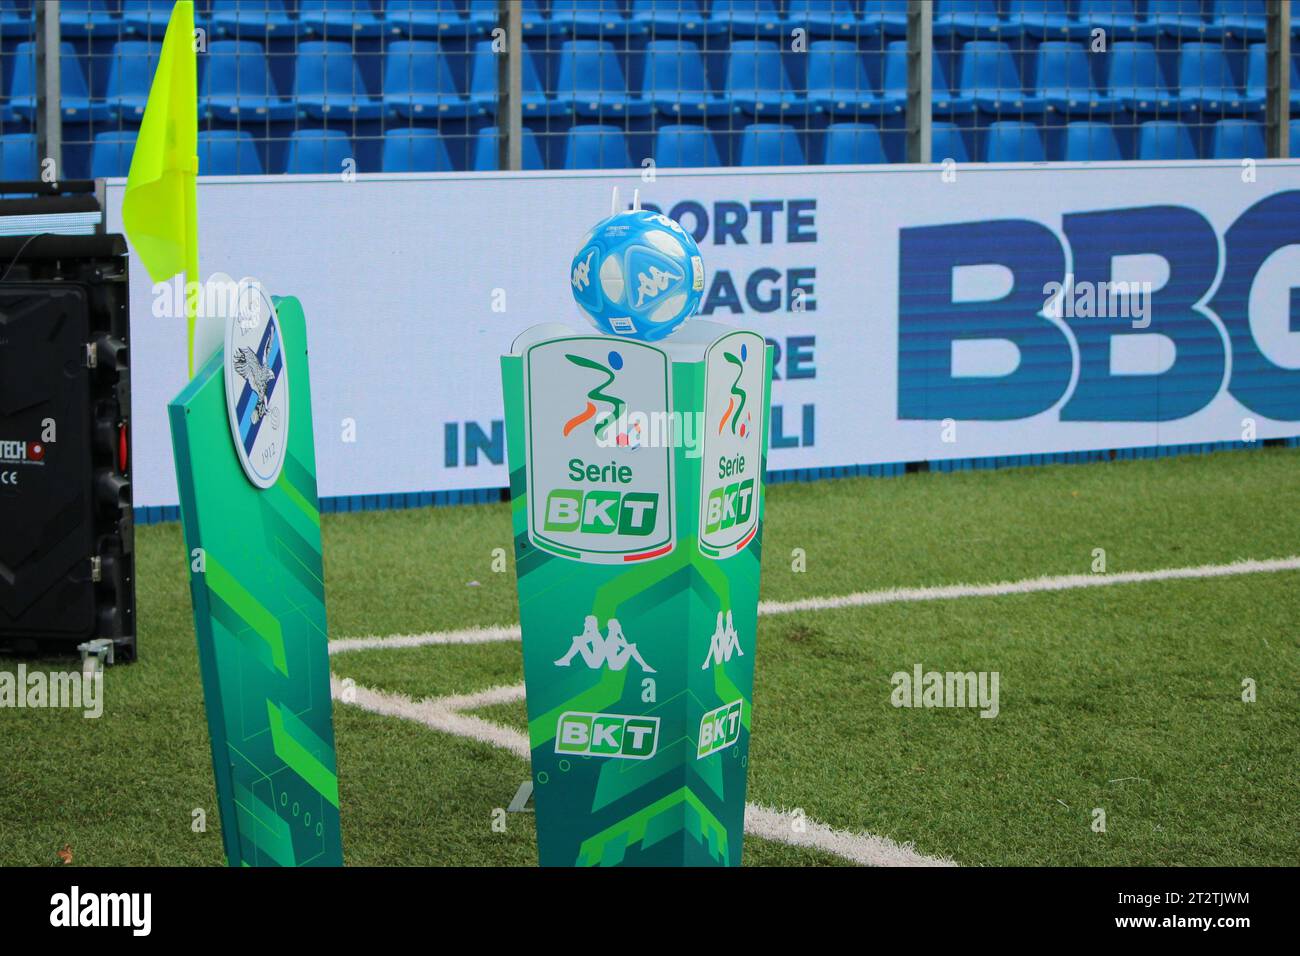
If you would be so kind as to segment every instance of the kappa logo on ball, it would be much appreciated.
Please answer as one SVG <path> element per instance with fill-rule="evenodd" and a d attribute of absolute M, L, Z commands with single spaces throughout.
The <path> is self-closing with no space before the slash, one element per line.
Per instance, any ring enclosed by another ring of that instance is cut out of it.
<path fill-rule="evenodd" d="M 592 261 L 597 251 L 593 249 L 588 252 L 586 258 L 573 267 L 572 284 L 576 290 L 585 290 L 591 283 L 590 273 Z"/>
<path fill-rule="evenodd" d="M 249 308 L 241 301 L 240 315 L 229 318 L 225 354 L 225 382 L 228 412 L 232 435 L 240 462 L 250 482 L 262 489 L 271 487 L 279 478 L 286 454 L 289 422 L 289 391 L 286 360 L 278 316 L 265 293 L 257 287 L 257 308 Z"/>
<path fill-rule="evenodd" d="M 658 717 L 579 712 L 567 712 L 561 715 L 557 724 L 555 749 L 556 753 L 572 755 L 609 757 L 642 760 L 655 756 L 660 722 Z"/>

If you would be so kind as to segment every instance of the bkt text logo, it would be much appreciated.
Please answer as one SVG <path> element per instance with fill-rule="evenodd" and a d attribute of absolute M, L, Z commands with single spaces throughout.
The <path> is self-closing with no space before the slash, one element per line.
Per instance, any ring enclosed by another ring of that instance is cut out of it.
<path fill-rule="evenodd" d="M 701 721 L 698 739 L 697 759 L 702 759 L 734 745 L 739 739 L 742 720 L 743 698 L 704 714 Z"/>
<path fill-rule="evenodd" d="M 1036 416 L 1058 405 L 1060 421 L 1109 422 L 1165 422 L 1193 415 L 1226 393 L 1251 413 L 1279 421 L 1300 421 L 1300 286 L 1293 263 L 1300 240 L 1300 190 L 1271 195 L 1243 211 L 1220 238 L 1204 214 L 1187 206 L 1162 205 L 1067 214 L 1060 221 L 1065 243 L 1045 224 L 1020 218 L 901 229 L 899 256 L 898 415 L 904 419 L 1014 420 Z M 1154 281 L 1140 329 L 1126 315 L 1044 315 L 1043 288 L 1066 280 L 1102 288 L 1115 279 L 1116 261 L 1144 263 L 1163 259 L 1163 266 L 1140 266 Z M 1020 359 L 1006 374 L 957 374 L 955 345 L 970 340 L 1011 342 Z M 975 301 L 953 294 L 957 269 L 998 266 L 1010 280 L 1005 296 Z M 1148 357 L 1141 369 L 1127 366 L 1125 359 L 1139 353 Z"/>
<path fill-rule="evenodd" d="M 560 716 L 557 726 L 555 751 L 560 754 L 612 757 L 641 760 L 652 758 L 657 750 L 659 718 L 595 713 L 567 712 Z"/>

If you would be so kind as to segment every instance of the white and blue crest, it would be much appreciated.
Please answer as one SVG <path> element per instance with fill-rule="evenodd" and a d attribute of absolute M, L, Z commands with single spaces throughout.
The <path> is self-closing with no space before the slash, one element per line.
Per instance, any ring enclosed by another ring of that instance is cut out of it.
<path fill-rule="evenodd" d="M 271 487 L 279 477 L 286 453 L 289 418 L 289 384 L 280 323 L 269 298 L 259 286 L 252 286 L 246 292 L 241 288 L 238 312 L 228 320 L 224 365 L 227 403 L 233 441 L 245 474 L 254 485 L 263 489 Z"/>

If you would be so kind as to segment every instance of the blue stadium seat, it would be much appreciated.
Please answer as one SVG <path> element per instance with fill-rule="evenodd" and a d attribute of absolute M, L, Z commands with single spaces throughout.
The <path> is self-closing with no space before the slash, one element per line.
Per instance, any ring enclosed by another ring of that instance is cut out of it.
<path fill-rule="evenodd" d="M 995 113 L 1041 113 L 1045 106 L 1043 98 L 1026 93 L 1014 58 L 1007 43 L 1000 41 L 971 40 L 962 47 L 960 94 L 973 99 L 979 109 Z"/>
<path fill-rule="evenodd" d="M 1077 22 L 1070 17 L 1066 0 L 1006 0 L 1004 11 L 1004 24 L 1002 31 L 1003 37 L 1020 36 L 1030 36 L 1048 39 L 1068 39 L 1077 27 Z"/>
<path fill-rule="evenodd" d="M 477 25 L 468 18 L 460 0 L 388 0 L 384 12 L 384 27 L 390 35 L 415 38 L 462 37 L 480 32 Z"/>
<path fill-rule="evenodd" d="M 289 141 L 285 172 L 293 174 L 339 174 L 343 172 L 346 161 L 356 160 L 351 140 L 344 131 L 333 129 L 299 129 L 294 131 Z"/>
<path fill-rule="evenodd" d="M 907 99 L 907 43 L 903 40 L 889 41 L 886 48 L 883 75 L 882 107 L 885 113 L 901 114 L 905 112 Z M 975 101 L 970 96 L 958 96 L 952 92 L 944 65 L 947 55 L 935 50 L 932 63 L 932 109 L 935 115 L 948 116 L 974 113 Z"/>
<path fill-rule="evenodd" d="M 0 33 L 7 39 L 16 39 L 30 37 L 34 32 L 34 19 L 33 10 L 25 4 L 21 4 L 16 0 L 0 0 Z"/>
<path fill-rule="evenodd" d="M 1248 112 L 1260 112 L 1265 109 L 1267 94 L 1267 47 L 1265 43 L 1251 44 L 1248 50 L 1244 103 Z M 1290 108 L 1292 113 L 1300 113 L 1300 72 L 1297 68 L 1296 60 L 1292 59 L 1290 66 Z"/>
<path fill-rule="evenodd" d="M 91 101 L 79 58 L 71 42 L 64 41 L 60 44 L 61 108 L 64 122 L 96 122 L 111 119 L 111 112 L 107 103 Z M 14 49 L 9 103 L 15 115 L 26 121 L 34 123 L 36 118 L 35 74 L 35 41 L 22 41 Z"/>
<path fill-rule="evenodd" d="M 135 130 L 109 130 L 95 134 L 91 152 L 90 178 L 124 177 L 128 175 L 137 135 Z"/>
<path fill-rule="evenodd" d="M 473 171 L 494 171 L 498 169 L 498 134 L 496 126 L 488 126 L 480 130 L 476 137 L 473 162 Z M 522 169 L 527 170 L 540 170 L 545 168 L 535 133 L 524 127 L 522 145 Z"/>
<path fill-rule="evenodd" d="M 772 41 L 735 40 L 731 45 L 727 71 L 726 94 L 731 101 L 735 110 L 755 114 L 783 113 L 796 106 L 796 96 L 782 60 L 780 48 Z"/>
<path fill-rule="evenodd" d="M 321 119 L 356 120 L 378 119 L 382 113 L 382 104 L 372 99 L 367 91 L 359 69 L 352 56 L 350 43 L 342 41 L 307 41 L 299 44 L 295 67 L 293 96 L 300 115 Z"/>
<path fill-rule="evenodd" d="M 774 37 L 782 34 L 783 26 L 776 0 L 712 0 L 709 17 L 713 24 L 722 25 L 732 37 L 756 36 Z"/>
<path fill-rule="evenodd" d="M 1169 86 L 1162 72 L 1154 46 L 1148 41 L 1122 41 L 1114 44 L 1108 57 L 1109 71 L 1107 83 L 1110 94 L 1120 106 L 1136 113 L 1162 112 L 1173 108 L 1174 92 Z"/>
<path fill-rule="evenodd" d="M 626 19 L 622 0 L 551 0 L 548 28 L 551 35 L 571 35 L 577 37 L 600 38 L 646 32 L 644 24 Z"/>
<path fill-rule="evenodd" d="M 1038 128 L 1034 124 L 1018 121 L 995 121 L 989 127 L 986 134 L 986 148 L 985 153 L 987 162 L 1045 162 L 1046 156 L 1041 135 Z"/>
<path fill-rule="evenodd" d="M 1258 122 L 1241 119 L 1225 119 L 1213 124 L 1212 141 L 1209 156 L 1216 159 L 1224 159 L 1263 158 L 1267 156 L 1263 125 Z"/>
<path fill-rule="evenodd" d="M 622 128 L 612 125 L 594 124 L 572 126 L 566 136 L 564 169 L 624 169 L 632 167 L 625 136 Z"/>
<path fill-rule="evenodd" d="M 1043 98 L 1047 109 L 1067 115 L 1095 115 L 1113 113 L 1117 107 L 1116 98 L 1102 93 L 1094 87 L 1087 50 L 1079 43 L 1072 41 L 1042 41 L 1037 52 L 1037 96 Z"/>
<path fill-rule="evenodd" d="M 784 20 L 786 36 L 794 29 L 804 29 L 809 36 L 832 37 L 840 36 L 850 39 L 855 39 L 869 35 L 879 28 L 879 23 L 865 24 L 857 16 L 854 0 L 788 0 Z"/>
<path fill-rule="evenodd" d="M 13 122 L 18 118 L 12 109 L 10 101 L 1 82 L 0 84 L 0 123 L 8 123 Z M 0 69 L 0 81 L 3 81 L 3 69 Z"/>
<path fill-rule="evenodd" d="M 884 111 L 884 103 L 873 93 L 872 84 L 855 42 L 836 40 L 818 40 L 811 43 L 808 56 L 807 100 L 812 107 L 832 115 L 878 115 Z"/>
<path fill-rule="evenodd" d="M 955 123 L 948 121 L 936 121 L 932 125 L 931 161 L 939 164 L 948 158 L 961 163 L 969 162 L 969 153 L 961 130 Z"/>
<path fill-rule="evenodd" d="M 213 40 L 209 44 L 207 57 L 202 58 L 205 66 L 199 88 L 199 98 L 203 112 L 214 120 L 228 122 L 255 120 L 264 121 L 288 121 L 295 116 L 295 105 L 280 97 L 271 73 L 268 60 L 261 44 L 251 40 Z"/>
<path fill-rule="evenodd" d="M 740 136 L 740 165 L 745 167 L 768 166 L 803 165 L 805 161 L 804 154 L 797 131 L 791 125 L 779 123 L 752 123 L 743 129 Z"/>
<path fill-rule="evenodd" d="M 1146 19 L 1165 35 L 1194 41 L 1204 35 L 1207 25 L 1203 16 L 1201 0 L 1147 0 L 1146 9 Z"/>
<path fill-rule="evenodd" d="M 439 130 L 428 128 L 393 128 L 385 131 L 382 154 L 382 170 L 386 172 L 445 172 L 454 170 L 448 151 Z"/>
<path fill-rule="evenodd" d="M 1218 44 L 1195 42 L 1183 42 L 1179 55 L 1179 101 L 1183 106 L 1211 114 L 1240 113 L 1245 109 L 1242 94 L 1233 76 L 1226 51 Z"/>
<path fill-rule="evenodd" d="M 1267 27 L 1265 0 L 1212 0 L 1210 7 L 1210 18 L 1204 34 L 1208 39 L 1264 40 Z"/>
<path fill-rule="evenodd" d="M 630 96 L 619 58 L 612 42 L 600 40 L 576 39 L 564 41 L 561 47 L 555 93 L 557 102 L 570 106 L 578 116 L 598 118 L 604 116 L 648 115 L 652 105 L 641 99 L 634 99 Z"/>
<path fill-rule="evenodd" d="M 866 34 L 881 33 L 893 37 L 905 37 L 907 32 L 907 14 L 908 0 L 861 0 L 861 17 Z"/>
<path fill-rule="evenodd" d="M 200 175 L 260 175 L 265 172 L 252 132 L 242 129 L 219 129 L 199 132 L 197 145 Z"/>
<path fill-rule="evenodd" d="M 378 37 L 383 31 L 383 24 L 369 0 L 297 0 L 299 31 L 307 36 L 344 39 Z"/>
<path fill-rule="evenodd" d="M 495 115 L 498 96 L 497 77 L 498 57 L 492 48 L 492 40 L 482 40 L 475 45 L 471 74 L 469 101 L 475 111 Z M 532 55 L 525 51 L 521 61 L 521 106 L 523 115 L 527 118 L 566 115 L 570 112 L 569 106 L 548 98 L 543 89 Z"/>
<path fill-rule="evenodd" d="M 1160 31 L 1155 24 L 1139 18 L 1136 0 L 1076 0 L 1074 19 L 1078 26 L 1073 35 L 1082 40 L 1090 39 L 1092 30 L 1099 28 L 1105 30 L 1109 43 L 1118 40 L 1153 39 Z"/>
<path fill-rule="evenodd" d="M 470 25 L 476 32 L 489 33 L 498 25 L 498 7 L 497 0 L 469 0 L 468 17 Z M 545 36 L 548 29 L 548 21 L 542 12 L 540 0 L 520 0 L 522 8 L 521 19 L 524 36 Z"/>
<path fill-rule="evenodd" d="M 707 81 L 704 61 L 694 42 L 690 40 L 653 40 L 646 45 L 640 97 L 661 112 L 674 117 L 708 117 L 726 115 L 731 111 L 730 101 L 711 90 Z"/>
<path fill-rule="evenodd" d="M 1064 161 L 1110 161 L 1123 159 L 1113 127 L 1110 123 L 1083 121 L 1073 121 L 1066 125 L 1063 157 Z"/>
<path fill-rule="evenodd" d="M 63 0 L 59 9 L 59 28 L 61 38 L 115 38 L 120 32 L 122 23 L 114 8 L 107 0 Z"/>
<path fill-rule="evenodd" d="M 0 178 L 6 181 L 35 180 L 39 178 L 40 172 L 37 156 L 36 137 L 34 133 L 11 133 L 0 136 Z"/>
<path fill-rule="evenodd" d="M 695 37 L 725 33 L 725 24 L 709 20 L 705 17 L 702 0 L 632 0 L 630 20 L 639 32 L 648 32 L 658 36 Z"/>
<path fill-rule="evenodd" d="M 437 42 L 429 40 L 396 40 L 388 45 L 385 61 L 383 100 L 386 111 L 390 116 L 408 118 L 462 118 L 479 111 L 471 106 L 467 98 L 457 90 L 450 68 Z"/>
<path fill-rule="evenodd" d="M 283 0 L 213 0 L 208 20 L 211 29 L 221 36 L 248 37 L 263 41 L 280 36 L 293 37 L 297 25 L 290 16 Z M 152 35 L 161 35 L 155 22 L 152 26 Z M 159 5 L 158 0 L 152 0 L 155 7 Z M 161 27 L 165 29 L 165 19 Z"/>
<path fill-rule="evenodd" d="M 656 133 L 654 159 L 657 166 L 668 168 L 708 168 L 720 166 L 721 162 L 712 134 L 706 127 L 692 124 L 668 124 L 659 127 Z"/>
<path fill-rule="evenodd" d="M 1293 119 L 1289 125 L 1289 158 L 1295 158 L 1300 157 L 1300 119 Z"/>
<path fill-rule="evenodd" d="M 1140 160 L 1198 159 L 1189 129 L 1181 123 L 1175 121 L 1153 120 L 1140 124 L 1136 157 Z"/>
<path fill-rule="evenodd" d="M 999 0 L 934 0 L 932 22 L 933 36 L 942 38 L 955 35 L 960 37 L 988 39 L 998 37 L 1005 22 L 1000 17 Z"/>
<path fill-rule="evenodd" d="M 174 4 L 173 0 L 122 0 L 121 13 L 121 30 L 123 34 L 162 41 Z M 214 5 L 220 4 L 224 0 L 213 0 Z M 8 27 L 3 27 L 3 32 L 8 34 Z"/>
<path fill-rule="evenodd" d="M 800 141 L 800 134 L 791 126 L 782 122 L 753 122 L 740 133 L 740 165 L 745 166 L 803 166 L 803 147 Z"/>
<path fill-rule="evenodd" d="M 124 40 L 116 43 L 113 48 L 105 93 L 105 100 L 115 119 L 122 123 L 138 124 L 143 117 L 152 78 L 161 50 L 161 41 Z"/>
<path fill-rule="evenodd" d="M 825 133 L 824 163 L 828 165 L 853 164 L 880 164 L 888 162 L 882 143 L 879 128 L 875 124 L 835 123 L 828 126 Z"/>

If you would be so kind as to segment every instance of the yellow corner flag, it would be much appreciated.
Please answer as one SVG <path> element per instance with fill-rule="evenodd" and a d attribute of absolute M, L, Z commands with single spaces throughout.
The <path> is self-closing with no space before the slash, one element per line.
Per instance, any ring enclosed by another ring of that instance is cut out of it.
<path fill-rule="evenodd" d="M 195 297 L 189 291 L 199 283 L 196 208 L 197 142 L 197 69 L 194 42 L 193 0 L 179 0 L 172 11 L 132 159 L 122 209 L 122 218 L 126 233 L 154 282 L 161 282 L 185 271 L 187 280 L 186 301 L 188 370 L 192 378 L 194 369 Z"/>

